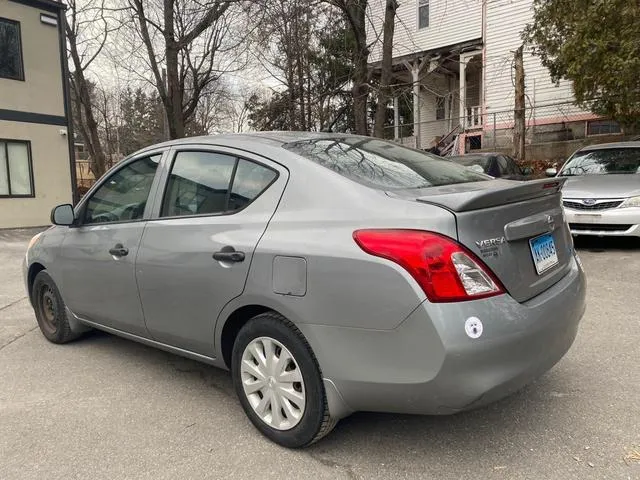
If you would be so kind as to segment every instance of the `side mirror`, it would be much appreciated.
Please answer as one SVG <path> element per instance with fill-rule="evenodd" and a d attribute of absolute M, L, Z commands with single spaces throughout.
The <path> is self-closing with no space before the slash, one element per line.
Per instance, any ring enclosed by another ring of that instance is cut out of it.
<path fill-rule="evenodd" d="M 62 226 L 71 226 L 74 222 L 75 218 L 74 211 L 72 205 L 68 204 L 64 204 L 55 207 L 51 213 L 51 220 L 52 224 Z"/>
<path fill-rule="evenodd" d="M 558 173 L 557 168 L 549 168 L 545 170 L 545 175 L 548 177 L 555 177 L 557 174 Z"/>
<path fill-rule="evenodd" d="M 531 167 L 525 167 L 521 170 L 523 170 L 523 175 L 528 176 L 533 174 L 533 168 Z"/>

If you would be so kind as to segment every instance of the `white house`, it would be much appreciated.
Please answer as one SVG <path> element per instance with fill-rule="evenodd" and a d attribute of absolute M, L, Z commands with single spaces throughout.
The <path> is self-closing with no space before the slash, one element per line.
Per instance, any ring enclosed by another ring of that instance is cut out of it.
<path fill-rule="evenodd" d="M 523 42 L 521 35 L 524 28 L 532 19 L 532 0 L 400 0 L 397 11 L 393 49 L 394 61 L 394 137 L 421 148 L 428 148 L 435 137 L 442 137 L 441 145 L 448 145 L 451 150 L 462 151 L 472 148 L 489 148 L 512 127 L 514 103 L 514 52 Z M 525 48 L 524 58 L 527 110 L 527 126 L 536 129 L 540 135 L 568 131 L 567 123 L 579 120 L 582 129 L 598 131 L 597 124 L 589 126 L 588 122 L 598 118 L 575 106 L 570 82 L 553 83 L 546 68 Z M 369 61 L 375 75 L 380 63 L 385 0 L 369 0 L 368 42 L 373 45 Z M 408 123 L 410 128 L 401 128 L 401 123 Z M 403 110 L 403 99 L 410 107 Z"/>

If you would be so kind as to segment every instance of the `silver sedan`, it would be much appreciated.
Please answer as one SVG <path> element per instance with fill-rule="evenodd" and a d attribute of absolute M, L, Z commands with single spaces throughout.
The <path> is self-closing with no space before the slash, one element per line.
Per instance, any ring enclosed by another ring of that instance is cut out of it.
<path fill-rule="evenodd" d="M 548 175 L 567 178 L 563 193 L 563 202 L 572 234 L 577 235 L 618 236 L 631 236 L 640 237 L 640 142 L 624 142 L 589 146 L 579 150 L 573 154 L 558 173 L 553 169 L 548 170 Z"/>
<path fill-rule="evenodd" d="M 94 328 L 230 370 L 240 403 L 255 427 L 270 439 L 290 448 L 306 446 L 325 436 L 340 418 L 359 410 L 428 414 L 449 414 L 487 404 L 513 392 L 552 367 L 570 349 L 585 307 L 585 278 L 560 206 L 563 179 L 520 182 L 493 179 L 441 158 L 381 140 L 348 135 L 274 132 L 184 139 L 150 147 L 131 156 L 109 171 L 76 206 L 62 205 L 52 210 L 53 227 L 32 239 L 23 265 L 25 282 L 42 334 L 53 343 L 66 343 Z"/>

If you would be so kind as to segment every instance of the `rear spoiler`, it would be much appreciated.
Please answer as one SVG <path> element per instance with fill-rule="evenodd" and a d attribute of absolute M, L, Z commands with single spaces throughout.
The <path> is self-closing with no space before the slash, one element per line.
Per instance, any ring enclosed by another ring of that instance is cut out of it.
<path fill-rule="evenodd" d="M 483 209 L 505 204 L 515 203 L 535 198 L 554 195 L 559 193 L 567 179 L 554 176 L 554 178 L 534 180 L 522 182 L 503 180 L 495 180 L 470 183 L 456 184 L 440 187 L 433 187 L 429 189 L 429 195 L 416 198 L 420 202 L 441 206 L 455 212 L 460 212 Z"/>

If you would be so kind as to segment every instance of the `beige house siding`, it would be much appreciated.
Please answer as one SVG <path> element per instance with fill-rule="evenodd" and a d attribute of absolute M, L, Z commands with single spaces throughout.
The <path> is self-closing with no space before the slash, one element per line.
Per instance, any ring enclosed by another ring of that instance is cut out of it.
<path fill-rule="evenodd" d="M 53 14 L 44 10 L 4 0 L 0 0 L 0 17 L 6 18 L 20 22 L 25 81 L 5 79 L 0 79 L 0 108 L 4 109 L 53 115 L 65 115 L 62 78 L 61 73 L 61 59 L 59 47 L 59 32 L 57 27 L 41 23 L 40 18 L 40 13 Z"/>
<path fill-rule="evenodd" d="M 57 18 L 60 4 L 50 0 L 0 0 L 0 17 L 19 22 L 24 80 L 0 78 L 0 140 L 28 141 L 30 146 L 33 184 L 33 197 L 14 197 L 0 196 L 0 228 L 10 228 L 49 225 L 51 208 L 59 204 L 72 202 L 73 194 L 70 155 L 70 131 L 65 104 L 65 83 L 63 79 L 63 67 L 61 55 L 61 25 L 54 26 L 41 22 L 41 14 Z"/>
<path fill-rule="evenodd" d="M 0 137 L 16 140 L 27 140 L 31 142 L 31 157 L 34 181 L 35 198 L 0 198 L 0 228 L 6 228 L 36 226 L 44 226 L 50 223 L 50 212 L 52 208 L 59 204 L 72 202 L 70 167 L 68 159 L 68 145 L 66 136 L 59 135 L 60 126 L 44 125 L 15 122 L 0 121 Z"/>
<path fill-rule="evenodd" d="M 396 17 L 393 47 L 393 54 L 394 58 L 448 46 L 468 41 L 482 38 L 482 0 L 429 0 L 429 27 L 418 29 L 418 0 L 404 0 L 399 2 Z M 382 34 L 386 0 L 369 0 L 367 15 L 367 43 L 372 44 L 369 62 L 374 63 L 381 60 Z"/>

